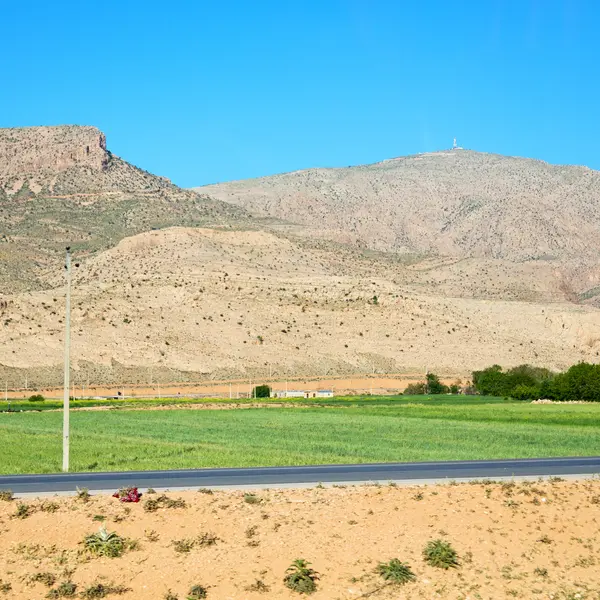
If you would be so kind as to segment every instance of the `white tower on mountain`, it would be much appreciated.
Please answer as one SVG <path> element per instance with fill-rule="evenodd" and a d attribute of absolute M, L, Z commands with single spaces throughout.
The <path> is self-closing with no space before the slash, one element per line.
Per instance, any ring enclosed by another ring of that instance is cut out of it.
<path fill-rule="evenodd" d="M 457 145 L 457 141 L 456 136 L 453 140 L 453 145 L 452 149 L 454 150 L 463 149 L 462 147 Z"/>

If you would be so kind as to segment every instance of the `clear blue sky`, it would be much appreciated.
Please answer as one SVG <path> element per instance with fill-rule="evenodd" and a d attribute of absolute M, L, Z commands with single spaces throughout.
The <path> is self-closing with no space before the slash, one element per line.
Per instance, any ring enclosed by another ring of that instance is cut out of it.
<path fill-rule="evenodd" d="M 584 164 L 600 170 L 600 0 L 565 0 L 301 0 L 199 0 L 164 2 L 153 0 L 0 0 L 0 127 L 64 124 L 95 124 L 107 134 L 109 149 L 132 163 L 187 186 L 270 174 L 315 166 L 343 166 L 449 147 L 455 134 L 466 148 L 539 158 L 552 162 Z"/>

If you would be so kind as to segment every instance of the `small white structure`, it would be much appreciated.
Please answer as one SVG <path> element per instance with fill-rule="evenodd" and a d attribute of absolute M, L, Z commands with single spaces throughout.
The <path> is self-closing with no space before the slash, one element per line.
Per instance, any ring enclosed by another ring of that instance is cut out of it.
<path fill-rule="evenodd" d="M 306 393 L 302 390 L 281 390 L 277 391 L 271 391 L 271 397 L 280 398 L 306 398 Z"/>
<path fill-rule="evenodd" d="M 314 391 L 294 390 L 280 390 L 276 391 L 271 391 L 271 398 L 307 398 L 305 399 L 314 398 L 332 398 L 334 395 L 333 390 L 318 390 Z"/>
<path fill-rule="evenodd" d="M 457 140 L 455 137 L 453 141 L 453 145 L 452 149 L 455 150 L 463 149 L 463 148 L 457 145 Z"/>

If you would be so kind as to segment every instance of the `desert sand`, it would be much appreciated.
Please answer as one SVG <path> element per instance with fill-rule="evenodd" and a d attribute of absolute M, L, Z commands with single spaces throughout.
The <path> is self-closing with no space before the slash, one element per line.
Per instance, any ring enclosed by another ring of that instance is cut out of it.
<path fill-rule="evenodd" d="M 78 593 L 96 581 L 130 588 L 121 598 L 162 599 L 168 590 L 183 600 L 193 584 L 206 586 L 209 598 L 228 600 L 302 597 L 284 587 L 283 578 L 288 565 L 297 558 L 305 558 L 320 575 L 315 600 L 365 598 L 450 598 L 495 600 L 506 597 L 552 599 L 598 599 L 600 592 L 598 572 L 600 561 L 600 480 L 577 481 L 491 482 L 403 487 L 389 485 L 255 491 L 257 503 L 246 503 L 243 491 L 170 492 L 167 497 L 185 500 L 185 508 L 162 508 L 148 513 L 143 504 L 155 494 L 144 495 L 140 504 L 125 504 L 105 495 L 92 496 L 88 502 L 64 497 L 0 501 L 0 580 L 11 587 L 4 597 L 20 600 L 43 599 L 50 588 L 32 579 L 39 573 L 49 573 L 57 578 L 54 587 L 69 578 L 77 585 Z M 81 544 L 86 535 L 96 532 L 101 524 L 97 519 L 103 519 L 108 530 L 139 542 L 139 549 L 127 551 L 121 558 L 99 558 L 86 555 Z M 460 566 L 448 571 L 426 565 L 421 554 L 426 542 L 439 538 L 450 543 L 458 553 Z M 377 564 L 394 558 L 409 563 L 417 579 L 403 586 L 387 585 L 375 571 Z M 196 539 L 206 532 L 219 538 L 213 546 L 195 545 L 187 554 L 175 551 L 175 540 Z M 30 515 L 22 519 L 15 516 L 19 502 L 29 505 Z M 248 590 L 258 580 L 268 588 L 265 592 Z"/>

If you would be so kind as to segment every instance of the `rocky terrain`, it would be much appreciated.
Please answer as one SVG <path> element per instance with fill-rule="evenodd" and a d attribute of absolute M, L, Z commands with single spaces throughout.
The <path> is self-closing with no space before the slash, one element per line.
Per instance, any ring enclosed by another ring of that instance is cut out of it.
<path fill-rule="evenodd" d="M 443 256 L 489 258 L 518 262 L 537 260 L 554 262 L 563 274 L 566 286 L 589 299 L 600 293 L 597 264 L 600 248 L 600 172 L 577 166 L 557 166 L 534 160 L 481 153 L 467 150 L 454 150 L 397 158 L 370 165 L 332 169 L 310 169 L 268 177 L 206 186 L 196 190 L 247 209 L 255 215 L 266 215 L 317 228 L 322 236 L 355 245 L 385 251 L 418 253 Z"/>
<path fill-rule="evenodd" d="M 64 246 L 72 246 L 79 266 L 74 275 L 73 349 L 74 379 L 97 384 L 193 381 L 252 376 L 318 376 L 419 373 L 431 368 L 448 377 L 467 377 L 472 369 L 499 363 L 507 366 L 527 362 L 560 369 L 580 360 L 596 360 L 600 352 L 600 321 L 596 305 L 600 292 L 600 263 L 597 259 L 599 173 L 578 167 L 555 167 L 538 162 L 460 151 L 410 157 L 353 169 L 315 170 L 203 188 L 200 193 L 179 188 L 110 154 L 101 132 L 89 126 L 0 130 L 0 378 L 13 387 L 60 385 L 64 319 Z"/>
<path fill-rule="evenodd" d="M 69 245 L 76 249 L 81 258 L 112 246 L 127 235 L 176 224 L 230 226 L 248 222 L 245 211 L 219 201 L 177 187 L 164 178 L 150 174 L 115 156 L 107 149 L 104 135 L 94 127 L 63 126 L 10 129 L 0 129 L 0 279 L 3 293 L 43 288 L 43 274 L 60 268 L 65 246 Z"/>
<path fill-rule="evenodd" d="M 83 262 L 74 275 L 74 296 L 72 353 L 77 384 L 92 383 L 202 380 L 253 377 L 331 376 L 358 373 L 423 373 L 428 366 L 449 377 L 467 377 L 472 369 L 499 363 L 506 365 L 528 362 L 561 369 L 582 359 L 596 360 L 600 349 L 600 322 L 596 309 L 565 302 L 552 271 L 536 271 L 537 290 L 524 284 L 534 275 L 529 264 L 507 273 L 504 263 L 472 261 L 402 263 L 361 254 L 350 248 L 315 248 L 267 232 L 182 228 L 171 228 L 126 238 L 113 248 Z M 11 295 L 8 306 L 1 311 L 0 346 L 0 378 L 20 387 L 27 374 L 31 385 L 60 384 L 64 321 L 64 290 L 60 273 L 47 280 L 47 290 Z M 518 300 L 526 294 L 536 302 Z"/>

